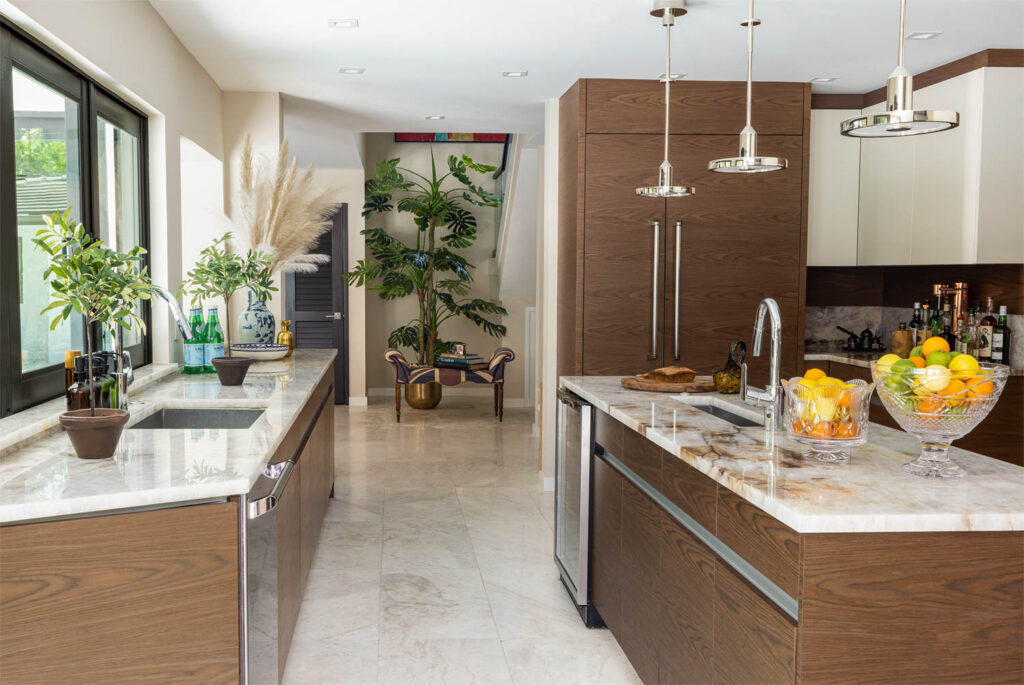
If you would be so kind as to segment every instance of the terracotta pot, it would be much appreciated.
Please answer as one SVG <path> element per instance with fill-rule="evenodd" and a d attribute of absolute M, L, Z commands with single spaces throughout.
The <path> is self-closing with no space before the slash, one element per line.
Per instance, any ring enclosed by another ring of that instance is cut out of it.
<path fill-rule="evenodd" d="M 405 395 L 407 403 L 412 407 L 418 409 L 433 409 L 439 404 L 442 398 L 442 385 L 438 382 L 430 382 L 426 383 L 405 384 Z"/>
<path fill-rule="evenodd" d="M 110 457 L 114 454 L 123 430 L 130 417 L 130 412 L 122 409 L 95 409 L 94 416 L 91 409 L 80 409 L 59 414 L 59 422 L 67 434 L 78 457 L 84 459 L 102 459 Z"/>
<path fill-rule="evenodd" d="M 220 383 L 224 386 L 238 386 L 242 384 L 247 373 L 249 367 L 252 362 L 252 358 L 242 357 L 216 357 L 211 360 L 217 372 Z"/>

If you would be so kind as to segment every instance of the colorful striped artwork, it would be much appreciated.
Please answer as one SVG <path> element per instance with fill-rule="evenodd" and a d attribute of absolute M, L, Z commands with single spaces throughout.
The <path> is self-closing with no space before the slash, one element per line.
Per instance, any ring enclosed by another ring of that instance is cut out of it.
<path fill-rule="evenodd" d="M 460 143 L 464 142 L 477 143 L 505 143 L 506 133 L 458 133 L 430 132 L 418 133 L 406 132 L 404 133 L 395 133 L 395 142 L 420 142 L 443 143 Z"/>

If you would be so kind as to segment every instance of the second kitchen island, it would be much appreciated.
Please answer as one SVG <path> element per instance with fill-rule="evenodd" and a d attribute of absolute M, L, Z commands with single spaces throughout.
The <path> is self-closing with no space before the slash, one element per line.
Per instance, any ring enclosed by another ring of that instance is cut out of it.
<path fill-rule="evenodd" d="M 804 447 L 757 427 L 741 428 L 696 409 L 670 395 L 622 390 L 618 377 L 563 377 L 560 385 L 594 405 L 596 418 L 591 513 L 590 599 L 645 683 L 1021 682 L 1024 677 L 1024 468 L 955 449 L 950 453 L 970 474 L 965 478 L 941 483 L 903 475 L 899 466 L 911 458 L 917 441 L 902 432 L 872 424 L 868 444 L 852 450 L 848 466 L 803 461 Z M 740 411 L 735 398 L 713 394 L 699 399 Z"/>

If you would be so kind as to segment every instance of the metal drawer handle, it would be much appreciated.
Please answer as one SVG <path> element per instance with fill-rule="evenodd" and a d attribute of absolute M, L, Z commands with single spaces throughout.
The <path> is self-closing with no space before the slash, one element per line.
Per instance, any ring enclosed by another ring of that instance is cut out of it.
<path fill-rule="evenodd" d="M 656 221 L 649 222 L 653 227 L 653 260 L 652 313 L 651 349 L 648 359 L 657 359 L 658 355 L 658 298 L 659 270 L 658 266 L 659 260 L 660 236 L 660 222 Z"/>
<path fill-rule="evenodd" d="M 295 463 L 292 459 L 281 462 L 266 465 L 263 475 L 276 481 L 269 494 L 263 497 L 247 502 L 247 514 L 249 519 L 254 519 L 264 515 L 275 509 L 295 467 Z"/>

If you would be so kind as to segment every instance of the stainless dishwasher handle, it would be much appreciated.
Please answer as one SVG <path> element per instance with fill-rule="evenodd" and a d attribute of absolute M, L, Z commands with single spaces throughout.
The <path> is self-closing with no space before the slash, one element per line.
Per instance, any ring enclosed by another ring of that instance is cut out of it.
<path fill-rule="evenodd" d="M 647 359 L 657 359 L 658 355 L 658 295 L 659 273 L 658 267 L 660 246 L 660 222 L 656 221 L 649 222 L 653 227 L 653 262 L 652 313 L 651 351 Z"/>
<path fill-rule="evenodd" d="M 674 323 L 673 348 L 674 360 L 678 361 L 680 359 L 679 344 L 680 340 L 679 331 L 680 284 L 680 265 L 681 243 L 681 221 L 676 221 L 675 226 L 675 269 L 674 292 Z"/>
<path fill-rule="evenodd" d="M 255 519 L 272 511 L 277 505 L 295 467 L 295 463 L 292 459 L 285 461 L 266 465 L 263 475 L 276 481 L 269 494 L 258 499 L 247 501 L 247 515 L 249 519 Z"/>

